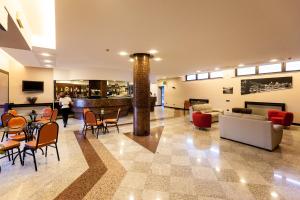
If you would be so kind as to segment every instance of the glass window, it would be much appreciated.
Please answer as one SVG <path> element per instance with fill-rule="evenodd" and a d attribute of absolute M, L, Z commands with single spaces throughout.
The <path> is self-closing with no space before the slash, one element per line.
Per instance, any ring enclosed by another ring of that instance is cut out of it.
<path fill-rule="evenodd" d="M 300 61 L 294 61 L 292 62 L 287 62 L 286 65 L 286 71 L 295 71 L 300 70 Z"/>
<path fill-rule="evenodd" d="M 221 78 L 225 75 L 223 75 L 223 71 L 214 71 L 216 72 L 211 72 L 210 74 L 210 78 Z"/>
<path fill-rule="evenodd" d="M 259 66 L 259 74 L 272 73 L 276 72 L 280 72 L 282 71 L 281 64 L 282 63 L 277 63 L 279 64 L 275 64 L 263 65 Z"/>
<path fill-rule="evenodd" d="M 199 80 L 208 79 L 208 73 L 200 73 L 202 74 L 197 74 L 197 79 Z"/>
<path fill-rule="evenodd" d="M 187 81 L 196 80 L 196 74 L 191 74 L 193 75 L 187 75 L 186 78 Z"/>
<path fill-rule="evenodd" d="M 251 75 L 255 75 L 256 73 L 256 68 L 255 66 L 253 67 L 247 67 L 241 68 L 237 68 L 237 76 Z"/>

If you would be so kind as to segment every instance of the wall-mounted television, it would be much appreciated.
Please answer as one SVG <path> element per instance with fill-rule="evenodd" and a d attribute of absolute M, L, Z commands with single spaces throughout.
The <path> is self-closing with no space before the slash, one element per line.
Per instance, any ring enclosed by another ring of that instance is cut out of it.
<path fill-rule="evenodd" d="M 44 90 L 44 82 L 40 81 L 23 81 L 22 84 L 22 91 L 25 92 L 43 92 Z"/>

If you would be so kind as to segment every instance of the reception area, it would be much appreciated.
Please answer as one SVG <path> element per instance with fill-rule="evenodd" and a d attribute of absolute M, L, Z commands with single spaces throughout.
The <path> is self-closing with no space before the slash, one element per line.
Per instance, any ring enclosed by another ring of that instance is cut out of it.
<path fill-rule="evenodd" d="M 0 113 L 1 117 L 0 138 L 0 199 L 15 200 L 21 199 L 40 200 L 95 200 L 240 200 L 299 200 L 300 189 L 300 110 L 298 101 L 300 97 L 300 41 L 299 12 L 300 2 L 290 0 L 284 1 L 224 1 L 220 2 L 203 0 L 191 1 L 148 1 L 140 0 L 124 1 L 18 0 L 0 0 Z"/>

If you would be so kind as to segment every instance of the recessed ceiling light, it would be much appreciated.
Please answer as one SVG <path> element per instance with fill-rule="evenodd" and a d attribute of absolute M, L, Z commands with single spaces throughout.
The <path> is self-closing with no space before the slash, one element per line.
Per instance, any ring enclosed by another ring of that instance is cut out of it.
<path fill-rule="evenodd" d="M 199 73 L 202 71 L 200 70 L 195 71 L 198 73 Z"/>
<path fill-rule="evenodd" d="M 278 193 L 274 191 L 273 192 L 272 190 L 271 195 L 273 198 L 277 198 L 278 197 Z"/>
<path fill-rule="evenodd" d="M 52 60 L 46 60 L 48 59 L 44 60 L 44 63 L 52 63 Z"/>
<path fill-rule="evenodd" d="M 273 63 L 278 61 L 278 59 L 272 59 L 269 61 Z"/>
<path fill-rule="evenodd" d="M 219 70 L 221 69 L 217 67 L 216 66 L 215 71 Z"/>
<path fill-rule="evenodd" d="M 239 64 L 238 67 L 244 67 L 246 65 L 242 64 Z"/>
<path fill-rule="evenodd" d="M 49 64 L 43 65 L 47 68 L 52 68 L 53 66 Z"/>
<path fill-rule="evenodd" d="M 134 62 L 134 60 L 135 59 L 131 58 L 130 57 L 129 62 Z"/>
<path fill-rule="evenodd" d="M 163 59 L 159 57 L 155 57 L 154 60 L 157 61 L 161 61 Z"/>
<path fill-rule="evenodd" d="M 41 53 L 40 55 L 47 57 L 50 57 L 52 55 L 48 53 Z"/>
<path fill-rule="evenodd" d="M 154 54 L 158 53 L 158 51 L 154 49 L 152 49 L 148 51 L 150 54 Z"/>
<path fill-rule="evenodd" d="M 127 53 L 128 52 L 123 51 L 119 52 L 119 55 L 122 56 L 127 56 L 129 54 Z"/>

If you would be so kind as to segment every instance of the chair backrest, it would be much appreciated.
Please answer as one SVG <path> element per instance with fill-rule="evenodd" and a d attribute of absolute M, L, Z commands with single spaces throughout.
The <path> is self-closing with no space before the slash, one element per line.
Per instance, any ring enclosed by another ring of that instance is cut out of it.
<path fill-rule="evenodd" d="M 83 113 L 85 116 L 86 112 L 87 112 L 91 110 L 88 108 L 83 108 Z"/>
<path fill-rule="evenodd" d="M 26 126 L 27 122 L 27 120 L 22 116 L 16 116 L 18 117 L 14 117 L 9 120 L 7 124 L 8 127 L 11 128 L 24 128 Z"/>
<path fill-rule="evenodd" d="M 48 107 L 46 109 L 45 107 L 42 111 L 42 115 L 45 119 L 46 118 L 50 119 L 53 111 L 52 112 L 52 108 Z"/>
<path fill-rule="evenodd" d="M 121 108 L 119 108 L 117 113 L 117 117 L 116 120 L 118 121 L 119 120 L 119 116 L 121 111 Z"/>
<path fill-rule="evenodd" d="M 50 120 L 51 122 L 55 122 L 57 118 L 58 112 L 58 110 L 57 109 L 53 109 Z"/>
<path fill-rule="evenodd" d="M 6 127 L 9 120 L 14 117 L 12 114 L 8 113 L 3 113 L 1 116 L 1 120 L 3 128 L 4 127 Z"/>
<path fill-rule="evenodd" d="M 45 124 L 39 129 L 39 130 L 37 138 L 37 147 L 40 144 L 50 143 L 54 141 L 57 142 L 58 138 L 59 127 L 57 123 L 55 122 L 49 122 Z"/>
<path fill-rule="evenodd" d="M 85 114 L 85 116 L 84 121 L 86 125 L 96 125 L 97 123 L 97 119 L 95 114 L 91 111 L 87 111 Z"/>
<path fill-rule="evenodd" d="M 17 116 L 17 111 L 13 109 L 12 109 L 7 112 L 13 115 L 13 116 Z"/>

